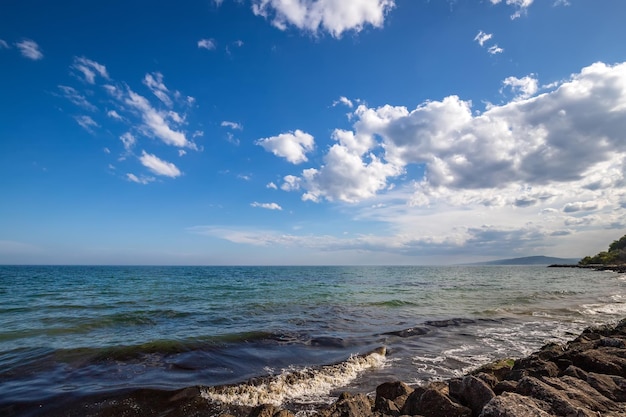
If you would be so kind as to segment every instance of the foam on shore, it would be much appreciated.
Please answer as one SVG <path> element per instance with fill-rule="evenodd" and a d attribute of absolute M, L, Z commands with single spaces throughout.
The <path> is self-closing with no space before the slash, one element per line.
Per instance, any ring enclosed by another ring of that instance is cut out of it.
<path fill-rule="evenodd" d="M 248 406 L 256 406 L 263 404 L 281 405 L 287 402 L 296 400 L 300 402 L 318 402 L 324 397 L 329 397 L 332 390 L 348 384 L 357 378 L 359 374 L 366 370 L 384 366 L 386 349 L 382 347 L 364 355 L 353 356 L 342 362 L 317 368 L 288 369 L 275 376 L 263 378 L 242 384 L 216 387 L 207 387 L 202 389 L 201 396 L 208 400 L 229 404 Z"/>

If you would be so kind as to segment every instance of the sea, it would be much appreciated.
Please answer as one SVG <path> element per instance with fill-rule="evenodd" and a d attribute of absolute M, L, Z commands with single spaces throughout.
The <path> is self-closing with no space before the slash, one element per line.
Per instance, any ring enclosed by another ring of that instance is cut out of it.
<path fill-rule="evenodd" d="M 496 359 L 523 357 L 547 343 L 569 341 L 587 327 L 617 322 L 626 316 L 626 276 L 612 272 L 540 266 L 197 266 L 0 266 L 0 415 L 41 416 L 54 405 L 79 403 L 138 390 L 172 391 L 198 386 L 203 400 L 213 404 L 247 406 L 273 404 L 301 413 L 334 400 L 341 392 L 372 392 L 382 381 L 401 380 L 414 385 L 459 376 Z"/>

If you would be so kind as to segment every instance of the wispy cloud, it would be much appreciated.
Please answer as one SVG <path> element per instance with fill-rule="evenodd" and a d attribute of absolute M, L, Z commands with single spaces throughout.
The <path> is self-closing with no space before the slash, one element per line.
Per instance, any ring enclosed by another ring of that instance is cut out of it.
<path fill-rule="evenodd" d="M 215 50 L 217 47 L 216 41 L 213 39 L 206 38 L 208 39 L 202 39 L 197 42 L 197 44 L 198 48 L 210 50 Z"/>
<path fill-rule="evenodd" d="M 156 178 L 148 176 L 144 176 L 138 177 L 134 174 L 132 173 L 128 173 L 127 172 L 126 177 L 129 181 L 145 185 L 155 181 L 157 179 Z"/>
<path fill-rule="evenodd" d="M 41 60 L 44 56 L 38 44 L 34 41 L 29 39 L 25 39 L 15 44 L 20 51 L 23 56 L 29 59 L 34 60 Z"/>
<path fill-rule="evenodd" d="M 505 0 L 506 5 L 512 6 L 517 10 L 511 16 L 512 20 L 519 18 L 527 13 L 528 8 L 533 4 L 534 0 Z M 493 5 L 498 4 L 502 2 L 502 0 L 490 0 Z M 563 0 L 557 0 L 558 2 Z"/>
<path fill-rule="evenodd" d="M 481 47 L 483 47 L 486 41 L 490 40 L 493 36 L 493 34 L 490 34 L 483 32 L 481 29 L 474 39 L 474 41 L 478 42 Z"/>
<path fill-rule="evenodd" d="M 271 210 L 276 210 L 281 211 L 282 207 L 276 203 L 272 202 L 273 203 L 264 203 L 254 202 L 250 204 L 252 205 L 250 206 L 260 208 Z"/>
<path fill-rule="evenodd" d="M 488 48 L 488 53 L 492 55 L 499 54 L 504 52 L 504 49 L 503 49 L 496 44 Z"/>
<path fill-rule="evenodd" d="M 74 61 L 71 69 L 77 70 L 82 76 L 85 81 L 90 84 L 95 84 L 96 75 L 108 80 L 109 76 L 105 66 L 95 61 L 88 59 L 84 57 L 74 57 Z"/>
<path fill-rule="evenodd" d="M 226 127 L 235 130 L 243 130 L 243 126 L 239 123 L 228 121 L 222 121 L 221 124 L 222 127 Z"/>
<path fill-rule="evenodd" d="M 74 104 L 84 109 L 95 112 L 97 110 L 96 106 L 89 102 L 84 95 L 80 94 L 77 90 L 72 87 L 63 85 L 59 85 L 58 88 L 62 92 L 64 97 Z"/>
<path fill-rule="evenodd" d="M 99 127 L 98 123 L 93 120 L 90 116 L 84 115 L 80 115 L 82 116 L 76 116 L 75 119 L 78 124 L 83 128 L 90 133 L 94 133 L 93 128 Z"/>
<path fill-rule="evenodd" d="M 169 91 L 163 82 L 163 76 L 160 72 L 156 72 L 152 74 L 146 74 L 144 78 L 143 82 L 152 92 L 156 97 L 168 107 L 172 107 L 173 103 L 169 95 Z"/>
<path fill-rule="evenodd" d="M 172 178 L 175 178 L 181 175 L 181 171 L 172 163 L 163 160 L 152 154 L 147 153 L 146 151 L 142 151 L 142 155 L 139 159 L 142 164 L 155 174 Z"/>
<path fill-rule="evenodd" d="M 5 41 L 1 39 L 0 40 L 0 49 L 10 49 L 10 48 L 9 44 Z"/>
<path fill-rule="evenodd" d="M 188 140 L 183 132 L 174 129 L 166 122 L 168 117 L 172 118 L 170 114 L 157 111 L 146 98 L 128 89 L 124 103 L 140 113 L 143 123 L 142 128 L 150 135 L 156 137 L 168 145 L 197 149 L 196 144 Z"/>

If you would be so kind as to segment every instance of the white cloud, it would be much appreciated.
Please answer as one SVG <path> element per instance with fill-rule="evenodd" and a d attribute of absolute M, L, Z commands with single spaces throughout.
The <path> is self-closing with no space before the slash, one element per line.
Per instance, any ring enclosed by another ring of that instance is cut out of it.
<path fill-rule="evenodd" d="M 67 99 L 74 104 L 80 107 L 90 111 L 95 111 L 98 109 L 93 104 L 88 101 L 84 95 L 80 94 L 77 90 L 72 87 L 62 85 L 58 85 L 58 87 L 61 91 L 66 99 Z"/>
<path fill-rule="evenodd" d="M 114 119 L 119 120 L 123 120 L 122 116 L 117 113 L 118 112 L 114 110 L 110 110 L 107 112 L 107 116 Z"/>
<path fill-rule="evenodd" d="M 0 49 L 10 49 L 10 48 L 9 44 L 5 41 L 1 39 L 0 40 Z"/>
<path fill-rule="evenodd" d="M 339 142 L 327 150 L 322 167 L 305 169 L 297 179 L 292 179 L 283 189 L 304 189 L 303 198 L 315 201 L 324 199 L 357 202 L 374 196 L 387 189 L 390 181 L 404 173 L 409 164 L 424 168 L 425 176 L 418 179 L 415 201 L 424 207 L 443 196 L 450 199 L 470 199 L 483 205 L 500 206 L 504 204 L 521 206 L 543 201 L 551 195 L 563 197 L 563 184 L 571 184 L 600 192 L 625 180 L 622 168 L 626 163 L 626 142 L 622 133 L 626 130 L 626 63 L 610 66 L 599 62 L 583 69 L 553 91 L 532 98 L 518 99 L 504 105 L 491 107 L 482 114 L 475 115 L 469 102 L 452 95 L 441 101 L 429 101 L 412 110 L 399 106 L 383 106 L 378 108 L 358 107 L 351 116 L 355 120 L 352 131 L 336 131 L 334 136 Z M 498 190 L 511 186 L 520 187 L 524 184 L 541 188 L 542 193 L 506 199 Z M 534 81 L 518 82 L 526 95 L 534 90 Z"/>
<path fill-rule="evenodd" d="M 137 142 L 135 137 L 129 132 L 127 132 L 120 136 L 120 140 L 122 141 L 124 148 L 127 152 L 130 152 Z"/>
<path fill-rule="evenodd" d="M 243 126 L 239 123 L 228 121 L 222 121 L 221 124 L 222 127 L 226 127 L 235 130 L 243 130 Z"/>
<path fill-rule="evenodd" d="M 511 16 L 512 21 L 513 20 L 522 16 L 522 15 L 527 13 L 527 9 L 531 6 L 534 0 L 505 0 L 506 5 L 512 6 L 516 8 L 516 12 Z M 498 4 L 502 2 L 502 0 L 490 0 L 492 4 Z M 557 4 L 561 0 L 557 0 Z"/>
<path fill-rule="evenodd" d="M 395 0 L 353 0 L 349 1 L 341 0 L 253 0 L 252 9 L 254 14 L 271 20 L 272 24 L 281 30 L 285 30 L 288 25 L 292 25 L 303 31 L 315 34 L 324 31 L 336 38 L 341 37 L 344 32 L 349 31 L 359 32 L 367 25 L 379 28 L 383 26 L 386 14 L 395 7 Z"/>
<path fill-rule="evenodd" d="M 15 45 L 20 51 L 23 56 L 29 59 L 34 60 L 41 60 L 44 56 L 38 44 L 32 40 L 26 39 L 16 43 Z"/>
<path fill-rule="evenodd" d="M 488 48 L 488 53 L 492 55 L 499 54 L 504 52 L 504 49 L 503 49 L 496 44 Z"/>
<path fill-rule="evenodd" d="M 288 175 L 283 178 L 283 184 L 281 185 L 281 189 L 285 191 L 291 191 L 298 190 L 300 189 L 301 179 L 298 177 L 292 175 Z"/>
<path fill-rule="evenodd" d="M 252 208 L 253 207 L 262 208 L 270 210 L 282 210 L 282 207 L 276 203 L 262 203 L 255 202 L 251 203 Z"/>
<path fill-rule="evenodd" d="M 171 99 L 168 94 L 170 92 L 163 82 L 163 76 L 160 72 L 156 72 L 152 74 L 146 74 L 143 81 L 144 85 L 146 85 L 159 100 L 169 107 L 172 107 L 173 103 Z"/>
<path fill-rule="evenodd" d="M 333 107 L 338 106 L 336 105 L 342 104 L 350 108 L 353 108 L 354 105 L 353 102 L 346 97 L 345 96 L 341 96 L 339 99 L 333 102 Z"/>
<path fill-rule="evenodd" d="M 509 87 L 515 94 L 515 99 L 525 99 L 530 97 L 537 93 L 538 89 L 538 81 L 534 74 L 531 74 L 520 79 L 512 76 L 506 78 L 503 82 L 503 89 L 499 90 L 502 94 L 504 87 Z"/>
<path fill-rule="evenodd" d="M 91 84 L 95 84 L 95 79 L 97 75 L 103 78 L 108 80 L 109 76 L 105 66 L 87 58 L 83 57 L 74 57 L 72 68 L 80 72 L 87 83 Z"/>
<path fill-rule="evenodd" d="M 156 180 L 154 177 L 145 176 L 137 177 L 136 175 L 131 173 L 126 173 L 126 177 L 129 181 L 141 184 L 147 184 Z"/>
<path fill-rule="evenodd" d="M 124 102 L 139 112 L 143 121 L 143 127 L 148 133 L 160 139 L 166 144 L 179 147 L 184 147 L 196 149 L 196 145 L 187 139 L 184 133 L 171 128 L 165 119 L 172 114 L 160 112 L 153 108 L 147 99 L 129 89 Z"/>
<path fill-rule="evenodd" d="M 210 50 L 215 50 L 217 46 L 215 40 L 213 39 L 202 39 L 197 42 L 197 44 L 198 48 Z"/>
<path fill-rule="evenodd" d="M 162 160 L 156 156 L 152 154 L 142 151 L 142 156 L 139 158 L 141 163 L 155 174 L 172 178 L 175 178 L 181 175 L 180 170 L 172 163 Z"/>
<path fill-rule="evenodd" d="M 299 164 L 308 160 L 305 154 L 313 150 L 314 146 L 314 140 L 313 136 L 300 130 L 293 132 L 283 133 L 276 136 L 257 140 L 256 144 L 271 152 L 275 155 L 286 159 L 293 164 Z"/>
<path fill-rule="evenodd" d="M 80 116 L 76 116 L 75 119 L 78 124 L 86 130 L 91 133 L 93 133 L 93 129 L 91 128 L 99 127 L 98 123 L 93 120 L 90 116 L 82 115 Z"/>
<path fill-rule="evenodd" d="M 486 41 L 490 40 L 493 36 L 493 34 L 488 34 L 484 32 L 481 29 L 474 39 L 474 41 L 477 41 L 481 47 L 483 47 Z"/>
<path fill-rule="evenodd" d="M 271 182 L 267 184 L 266 187 L 267 188 L 276 190 L 278 188 L 274 182 Z"/>

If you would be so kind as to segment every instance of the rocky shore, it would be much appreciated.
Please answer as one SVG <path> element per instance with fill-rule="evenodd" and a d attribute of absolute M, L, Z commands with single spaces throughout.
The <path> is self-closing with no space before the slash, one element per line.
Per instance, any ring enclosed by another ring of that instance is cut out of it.
<path fill-rule="evenodd" d="M 464 377 L 413 388 L 402 381 L 389 381 L 377 387 L 375 394 L 343 394 L 331 405 L 318 410 L 306 412 L 307 416 L 320 417 L 389 417 L 412 416 L 435 417 L 541 417 L 557 416 L 570 417 L 626 416 L 626 319 L 615 325 L 587 329 L 579 336 L 566 344 L 549 344 L 527 357 L 516 360 L 501 360 L 482 367 Z M 203 387 L 193 387 L 175 392 L 143 390 L 111 397 L 90 400 L 79 404 L 56 404 L 55 409 L 39 410 L 39 413 L 13 411 L 23 415 L 74 416 L 156 416 L 170 417 L 189 416 L 252 417 L 294 417 L 294 413 L 269 404 L 253 408 L 228 406 L 209 402 L 201 396 Z"/>

